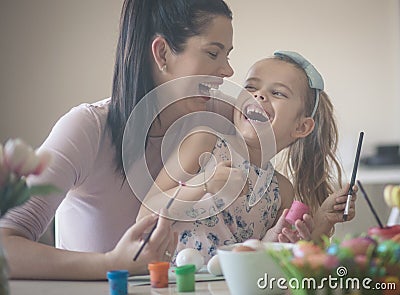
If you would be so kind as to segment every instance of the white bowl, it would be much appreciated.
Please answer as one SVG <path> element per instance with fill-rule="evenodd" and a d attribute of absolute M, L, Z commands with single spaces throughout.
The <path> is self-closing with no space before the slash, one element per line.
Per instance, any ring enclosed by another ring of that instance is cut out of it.
<path fill-rule="evenodd" d="M 280 278 L 285 278 L 280 266 L 276 264 L 272 257 L 268 253 L 269 249 L 279 251 L 285 249 L 292 249 L 293 244 L 285 243 L 269 243 L 265 242 L 264 244 L 266 249 L 262 250 L 243 252 L 233 252 L 232 249 L 236 246 L 240 245 L 242 243 L 219 247 L 217 251 L 223 274 L 231 294 L 236 295 L 253 294 L 251 295 L 266 294 L 284 294 L 285 290 L 280 289 L 277 282 Z M 273 281 L 270 279 L 276 279 Z"/>

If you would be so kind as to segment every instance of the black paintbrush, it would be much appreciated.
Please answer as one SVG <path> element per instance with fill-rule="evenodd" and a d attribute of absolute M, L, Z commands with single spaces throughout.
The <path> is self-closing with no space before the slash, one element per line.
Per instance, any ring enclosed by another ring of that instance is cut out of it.
<path fill-rule="evenodd" d="M 142 251 L 149 240 L 152 234 L 156 228 L 157 226 L 157 222 L 156 222 L 149 233 L 146 237 L 141 246 L 136 254 L 133 259 L 133 261 L 136 261 Z M 181 182 L 179 182 L 179 185 L 177 189 L 172 197 L 168 202 L 166 206 L 166 209 L 169 209 L 171 205 L 177 196 L 183 186 L 185 186 L 185 183 Z"/>
<path fill-rule="evenodd" d="M 369 198 L 360 181 L 357 181 L 358 186 L 359 186 L 364 197 L 368 204 L 368 205 L 372 212 L 377 222 L 381 229 L 382 227 L 383 229 L 383 225 L 372 204 Z"/>
<path fill-rule="evenodd" d="M 353 186 L 354 186 L 359 162 L 361 149 L 362 144 L 364 135 L 364 132 L 360 132 L 359 137 L 357 149 L 354 163 L 353 168 L 352 175 L 350 183 L 350 187 L 348 192 L 346 204 L 343 215 L 343 220 L 346 221 L 347 219 L 353 192 Z"/>

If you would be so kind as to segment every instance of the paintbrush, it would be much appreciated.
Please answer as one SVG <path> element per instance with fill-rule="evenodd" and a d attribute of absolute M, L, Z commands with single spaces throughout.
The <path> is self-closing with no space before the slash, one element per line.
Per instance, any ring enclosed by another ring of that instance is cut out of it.
<path fill-rule="evenodd" d="M 359 186 L 364 197 L 368 204 L 368 205 L 372 212 L 380 228 L 383 228 L 383 225 L 372 204 L 369 198 L 360 181 L 357 181 L 358 186 Z"/>
<path fill-rule="evenodd" d="M 143 242 L 141 246 L 136 254 L 133 259 L 133 261 L 136 261 L 145 246 L 148 242 L 150 238 L 157 226 L 157 222 L 156 222 L 147 236 Z M 168 210 L 177 196 L 183 186 L 185 186 L 185 183 L 179 181 L 179 185 L 171 199 L 168 202 L 166 206 L 167 211 Z"/>
<path fill-rule="evenodd" d="M 364 135 L 364 132 L 360 132 L 359 137 L 357 149 L 354 163 L 353 168 L 350 184 L 350 187 L 347 195 L 347 199 L 343 215 L 343 221 L 347 221 L 350 205 L 350 203 L 352 199 L 353 189 L 353 185 L 354 187 L 357 171 L 359 162 L 361 149 L 362 144 Z"/>

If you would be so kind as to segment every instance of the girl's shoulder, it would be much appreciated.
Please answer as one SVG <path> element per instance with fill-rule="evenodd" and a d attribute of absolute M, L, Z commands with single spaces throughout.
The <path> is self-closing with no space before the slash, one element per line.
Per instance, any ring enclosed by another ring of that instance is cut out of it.
<path fill-rule="evenodd" d="M 279 172 L 275 170 L 275 175 L 277 179 L 279 187 L 279 191 L 282 201 L 282 207 L 285 208 L 289 208 L 294 198 L 294 189 L 292 184 L 288 178 Z"/>
<path fill-rule="evenodd" d="M 216 131 L 211 128 L 207 126 L 197 126 L 191 130 L 184 140 L 182 144 L 188 146 L 188 148 L 193 148 L 197 150 L 212 150 L 216 143 L 219 137 L 216 132 Z"/>

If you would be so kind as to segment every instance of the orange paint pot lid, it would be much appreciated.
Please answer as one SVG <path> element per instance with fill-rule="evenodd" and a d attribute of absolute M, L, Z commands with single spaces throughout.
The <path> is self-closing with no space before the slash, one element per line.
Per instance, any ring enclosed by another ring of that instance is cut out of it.
<path fill-rule="evenodd" d="M 170 267 L 170 263 L 168 262 L 155 262 L 153 263 L 149 263 L 148 266 L 148 270 L 162 270 L 169 269 Z"/>

